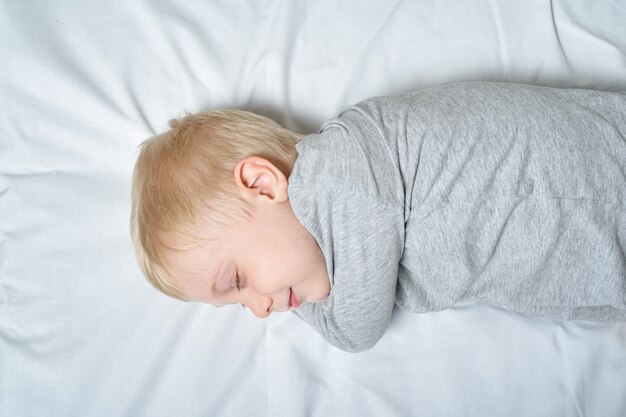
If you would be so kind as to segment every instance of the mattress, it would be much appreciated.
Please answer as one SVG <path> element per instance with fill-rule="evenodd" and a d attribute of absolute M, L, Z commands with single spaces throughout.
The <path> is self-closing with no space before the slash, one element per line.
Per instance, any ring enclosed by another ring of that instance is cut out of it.
<path fill-rule="evenodd" d="M 274 314 L 262 321 L 237 305 L 222 308 L 173 300 L 155 291 L 140 274 L 129 235 L 130 181 L 140 142 L 167 128 L 168 119 L 213 108 L 240 108 L 261 113 L 300 133 L 312 133 L 345 106 L 371 96 L 395 94 L 455 81 L 496 81 L 626 92 L 626 4 L 622 1 L 545 0 L 507 1 L 291 0 L 46 2 L 0 2 L 0 354 L 0 416 L 587 416 L 622 417 L 626 414 L 626 324 L 563 321 L 511 313 L 485 305 L 462 304 L 438 313 L 411 314 L 395 309 L 388 331 L 373 349 L 358 354 L 339 351 L 291 313 Z"/>

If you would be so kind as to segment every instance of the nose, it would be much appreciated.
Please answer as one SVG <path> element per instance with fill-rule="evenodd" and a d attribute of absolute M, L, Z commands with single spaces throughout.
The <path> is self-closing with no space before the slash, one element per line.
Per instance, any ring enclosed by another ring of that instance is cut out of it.
<path fill-rule="evenodd" d="M 266 295 L 259 295 L 248 302 L 244 303 L 253 313 L 253 314 L 259 318 L 265 318 L 269 316 L 272 311 L 272 307 L 271 309 L 273 303 L 271 297 Z"/>

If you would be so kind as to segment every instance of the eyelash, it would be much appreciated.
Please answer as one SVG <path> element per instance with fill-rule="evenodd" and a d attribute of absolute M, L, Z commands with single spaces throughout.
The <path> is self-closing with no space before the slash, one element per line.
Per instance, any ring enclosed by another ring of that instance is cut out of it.
<path fill-rule="evenodd" d="M 236 274 L 236 287 L 239 292 L 240 290 L 240 279 L 238 274 Z M 245 309 L 247 307 L 243 304 L 240 305 Z"/>

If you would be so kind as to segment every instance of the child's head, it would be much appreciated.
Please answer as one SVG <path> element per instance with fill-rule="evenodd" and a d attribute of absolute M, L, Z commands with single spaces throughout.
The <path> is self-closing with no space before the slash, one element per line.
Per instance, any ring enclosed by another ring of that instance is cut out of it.
<path fill-rule="evenodd" d="M 170 130 L 155 136 L 142 143 L 133 177 L 131 223 L 131 232 L 140 266 L 151 284 L 167 295 L 183 300 L 202 301 L 217 305 L 240 303 L 249 306 L 257 316 L 264 317 L 272 311 L 288 310 L 291 290 L 300 301 L 318 301 L 326 297 L 330 288 L 323 254 L 315 240 L 297 220 L 289 204 L 287 181 L 297 157 L 295 146 L 302 136 L 281 127 L 266 117 L 239 110 L 224 110 L 189 115 L 179 120 L 170 120 Z"/>

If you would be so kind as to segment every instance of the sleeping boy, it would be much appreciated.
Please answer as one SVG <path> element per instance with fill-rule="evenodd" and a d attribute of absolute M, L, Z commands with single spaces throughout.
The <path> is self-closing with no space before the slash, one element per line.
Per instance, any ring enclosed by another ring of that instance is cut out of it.
<path fill-rule="evenodd" d="M 163 293 L 182 300 L 206 302 L 218 306 L 240 302 L 260 318 L 279 311 L 293 311 L 333 345 L 349 352 L 365 351 L 375 345 L 388 327 L 394 305 L 408 312 L 440 311 L 461 302 L 485 303 L 508 310 L 566 320 L 626 321 L 626 93 L 551 88 L 516 84 L 473 82 L 445 85 L 398 96 L 375 97 L 345 108 L 339 116 L 325 123 L 316 135 L 300 136 L 257 114 L 235 110 L 205 112 L 170 121 L 171 129 L 144 142 L 133 175 L 131 230 L 140 266 L 150 282 Z"/>

